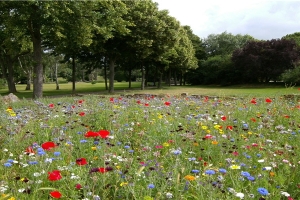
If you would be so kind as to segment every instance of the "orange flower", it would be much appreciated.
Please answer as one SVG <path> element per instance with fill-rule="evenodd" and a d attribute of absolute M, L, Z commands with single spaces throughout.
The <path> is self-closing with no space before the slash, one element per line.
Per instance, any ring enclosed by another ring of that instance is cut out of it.
<path fill-rule="evenodd" d="M 219 143 L 216 141 L 212 141 L 213 146 L 214 145 L 217 145 Z"/>
<path fill-rule="evenodd" d="M 271 177 L 275 176 L 275 173 L 273 172 L 271 172 L 269 173 Z"/>
<path fill-rule="evenodd" d="M 196 178 L 194 176 L 190 175 L 187 175 L 183 178 L 189 181 L 194 181 Z"/>

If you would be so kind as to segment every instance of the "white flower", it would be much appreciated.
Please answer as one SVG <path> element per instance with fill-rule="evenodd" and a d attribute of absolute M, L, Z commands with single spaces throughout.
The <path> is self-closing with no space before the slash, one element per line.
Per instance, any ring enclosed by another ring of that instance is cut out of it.
<path fill-rule="evenodd" d="M 273 168 L 271 167 L 265 167 L 262 169 L 269 171 Z"/>
<path fill-rule="evenodd" d="M 290 194 L 286 192 L 283 192 L 282 190 L 281 194 L 287 197 L 290 197 Z"/>
<path fill-rule="evenodd" d="M 264 159 L 262 159 L 258 160 L 259 163 L 263 163 L 264 161 Z"/>
<path fill-rule="evenodd" d="M 239 199 L 243 199 L 244 198 L 244 194 L 242 193 L 235 193 L 235 196 L 241 198 Z"/>
<path fill-rule="evenodd" d="M 25 190 L 25 188 L 22 188 L 18 189 L 18 192 L 23 193 Z"/>
<path fill-rule="evenodd" d="M 169 199 L 173 198 L 173 194 L 169 192 L 166 193 L 166 198 Z"/>
<path fill-rule="evenodd" d="M 36 177 L 41 176 L 41 174 L 37 172 L 36 172 L 32 175 Z"/>

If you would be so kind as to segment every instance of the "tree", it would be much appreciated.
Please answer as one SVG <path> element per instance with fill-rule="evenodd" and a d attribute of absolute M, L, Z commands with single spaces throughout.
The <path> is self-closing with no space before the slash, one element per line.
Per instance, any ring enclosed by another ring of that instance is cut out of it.
<path fill-rule="evenodd" d="M 298 46 L 300 47 L 300 32 L 294 32 L 296 33 L 285 35 L 287 36 L 282 37 L 282 39 L 293 40 L 297 45 Z"/>
<path fill-rule="evenodd" d="M 208 56 L 222 55 L 226 55 L 230 54 L 235 50 L 241 48 L 249 41 L 255 40 L 252 36 L 248 35 L 242 35 L 240 34 L 234 35 L 225 31 L 226 32 L 224 32 L 220 34 L 211 34 L 206 38 L 204 40 L 204 44 L 206 52 Z"/>
<path fill-rule="evenodd" d="M 283 39 L 271 39 L 273 40 L 261 41 L 251 41 L 241 49 L 235 50 L 232 56 L 232 59 L 234 63 L 234 69 L 240 76 L 240 82 L 269 82 L 270 80 L 277 81 L 282 73 L 286 70 L 293 69 L 295 65 L 299 60 L 299 56 L 300 54 L 299 49 L 294 41 Z"/>
<path fill-rule="evenodd" d="M 25 30 L 20 27 L 18 22 L 15 21 L 15 12 L 11 8 L 10 4 L 7 2 L 1 2 L 0 7 L 0 36 L 1 40 L 0 47 L 0 63 L 3 75 L 6 80 L 8 85 L 8 89 L 10 93 L 16 93 L 17 91 L 15 85 L 15 67 L 18 66 L 19 61 L 19 57 L 27 54 L 32 51 L 30 44 L 30 38 L 26 35 Z"/>

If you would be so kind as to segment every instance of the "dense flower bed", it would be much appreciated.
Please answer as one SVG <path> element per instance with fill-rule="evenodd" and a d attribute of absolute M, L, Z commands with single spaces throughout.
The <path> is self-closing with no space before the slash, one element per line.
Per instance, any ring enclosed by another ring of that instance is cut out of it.
<path fill-rule="evenodd" d="M 300 118 L 298 102 L 277 98 L 251 98 L 235 99 L 184 97 L 170 96 L 160 97 L 149 95 L 145 97 L 135 98 L 119 97 L 101 98 L 90 96 L 81 99 L 46 99 L 39 101 L 22 101 L 9 106 L 1 105 L 0 137 L 1 145 L 1 168 L 0 189 L 1 199 L 46 199 L 50 198 L 73 199 L 214 199 L 295 199 L 300 196 L 300 158 L 298 154 Z"/>

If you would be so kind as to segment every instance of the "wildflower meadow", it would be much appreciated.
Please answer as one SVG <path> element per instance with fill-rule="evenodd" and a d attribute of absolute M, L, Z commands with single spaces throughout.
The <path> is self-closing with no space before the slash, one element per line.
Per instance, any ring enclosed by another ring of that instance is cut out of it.
<path fill-rule="evenodd" d="M 118 199 L 156 200 L 171 199 L 181 200 L 203 199 L 207 200 L 246 199 L 291 200 L 300 198 L 300 159 L 299 155 L 300 121 L 300 103 L 295 99 L 287 99 L 282 97 L 262 98 L 249 97 L 239 98 L 223 98 L 203 96 L 158 96 L 154 95 L 109 97 L 93 95 L 87 95 L 82 97 L 54 98 L 47 98 L 39 100 L 23 100 L 16 103 L 0 105 L 0 140 L 1 144 L 0 165 L 0 199 L 14 200 L 39 199 L 60 199 L 107 200 Z"/>

